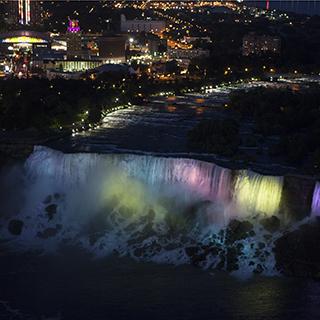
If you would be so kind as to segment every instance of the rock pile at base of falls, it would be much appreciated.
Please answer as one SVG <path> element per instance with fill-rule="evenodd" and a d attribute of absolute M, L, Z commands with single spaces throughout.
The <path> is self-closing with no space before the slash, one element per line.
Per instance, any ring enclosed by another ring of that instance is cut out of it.
<path fill-rule="evenodd" d="M 221 230 L 217 235 L 212 236 L 212 240 L 209 244 L 203 245 L 190 246 L 185 249 L 186 255 L 189 257 L 192 264 L 198 266 L 204 266 L 212 268 L 231 272 L 239 270 L 241 261 L 245 260 L 248 267 L 253 273 L 261 273 L 267 268 L 263 264 L 271 254 L 267 249 L 272 242 L 272 236 L 268 231 L 264 230 L 262 234 L 264 242 L 257 240 L 254 224 L 249 221 L 242 221 L 235 219 L 230 222 L 225 230 Z M 277 220 L 280 227 L 280 220 L 276 217 L 272 217 L 273 223 Z M 251 254 L 249 257 L 247 253 L 248 247 Z M 211 265 L 207 265 L 209 260 L 213 261 Z M 264 222 L 272 224 L 269 220 Z"/>
<path fill-rule="evenodd" d="M 255 242 L 251 244 L 254 254 L 253 259 L 247 256 L 248 261 L 248 265 L 254 273 L 261 273 L 265 270 L 264 261 L 268 255 L 273 254 L 275 259 L 275 270 L 287 276 L 316 278 L 320 280 L 320 218 L 302 225 L 297 229 L 292 231 L 280 229 L 281 221 L 274 216 L 258 221 L 262 227 L 263 241 Z M 254 239 L 255 233 L 253 225 L 248 221 L 232 220 L 222 235 L 218 242 L 213 241 L 211 244 L 188 247 L 185 250 L 192 264 L 198 266 L 204 265 L 213 254 L 220 260 L 214 267 L 216 269 L 223 269 L 231 272 L 239 269 L 239 264 L 242 258 L 247 254 L 244 245 L 245 241 L 250 244 L 250 238 Z M 271 242 L 272 249 L 269 253 L 265 250 Z"/>
<path fill-rule="evenodd" d="M 23 228 L 24 222 L 18 219 L 13 219 L 9 221 L 8 225 L 8 229 L 11 234 L 16 236 L 21 234 Z"/>

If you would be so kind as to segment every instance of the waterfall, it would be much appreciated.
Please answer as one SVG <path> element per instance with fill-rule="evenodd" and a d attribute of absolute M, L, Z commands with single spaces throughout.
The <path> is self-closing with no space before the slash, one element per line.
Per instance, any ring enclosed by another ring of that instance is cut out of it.
<path fill-rule="evenodd" d="M 92 174 L 96 174 L 101 176 L 116 169 L 120 170 L 124 174 L 128 176 L 142 181 L 148 185 L 174 185 L 186 188 L 189 191 L 197 194 L 205 199 L 213 201 L 215 200 L 225 202 L 230 198 L 231 171 L 211 163 L 188 159 L 161 158 L 150 156 L 126 155 L 74 154 L 66 154 L 44 147 L 38 146 L 26 162 L 26 167 L 29 177 L 34 178 L 44 176 L 64 185 L 74 185 L 85 183 Z"/>
<path fill-rule="evenodd" d="M 120 255 L 140 256 L 139 252 L 143 252 L 143 258 L 158 262 L 185 263 L 190 259 L 184 249 L 199 243 L 210 243 L 215 240 L 217 246 L 226 254 L 224 250 L 225 233 L 220 230 L 225 229 L 232 218 L 247 219 L 246 224 L 260 221 L 251 217 L 277 214 L 280 205 L 283 181 L 283 177 L 264 176 L 247 170 L 235 171 L 206 162 L 192 159 L 171 158 L 125 154 L 95 154 L 85 153 L 67 154 L 44 147 L 38 146 L 25 162 L 21 191 L 22 195 L 18 210 L 14 209 L 9 214 L 23 223 L 22 234 L 15 238 L 13 245 L 28 250 L 32 249 L 49 252 L 58 250 L 61 244 L 81 246 L 98 255 L 107 255 L 117 251 Z M 256 238 L 244 239 L 243 247 L 246 252 L 245 265 L 255 259 L 256 243 L 262 241 L 262 234 L 252 232 Z M 220 258 L 213 255 L 211 263 L 217 264 Z M 272 253 L 269 257 L 264 257 L 266 265 L 272 260 Z M 12 238 L 8 228 L 5 235 Z"/>
<path fill-rule="evenodd" d="M 55 185 L 62 186 L 67 190 L 84 185 L 90 181 L 107 181 L 107 185 L 115 185 L 124 177 L 122 184 L 124 193 L 129 179 L 133 179 L 143 185 L 145 192 L 160 194 L 160 188 L 169 192 L 174 191 L 174 196 L 192 199 L 207 200 L 225 207 L 219 211 L 229 220 L 232 216 L 245 217 L 261 213 L 267 215 L 277 214 L 280 205 L 283 183 L 283 177 L 265 176 L 246 170 L 242 170 L 237 172 L 232 183 L 232 173 L 230 169 L 223 168 L 211 163 L 190 159 L 169 158 L 123 154 L 119 155 L 113 154 L 67 154 L 44 147 L 38 146 L 27 161 L 25 166 L 30 179 L 45 178 L 52 181 Z M 100 185 L 96 184 L 95 188 L 105 188 L 105 182 Z"/>
<path fill-rule="evenodd" d="M 212 201 L 216 200 L 225 202 L 229 199 L 230 195 L 231 174 L 229 169 L 222 168 L 211 163 L 204 162 L 190 159 L 158 158 L 147 156 L 139 156 L 127 155 L 126 160 L 125 167 L 130 176 L 142 179 L 144 181 L 148 184 L 156 185 L 157 184 L 180 185 L 186 187 L 189 191 L 194 192 Z"/>
<path fill-rule="evenodd" d="M 312 215 L 316 216 L 320 216 L 320 182 L 317 182 L 314 190 L 312 204 Z"/>
<path fill-rule="evenodd" d="M 243 215 L 262 213 L 268 215 L 273 215 L 278 213 L 281 199 L 283 184 L 283 177 L 265 176 L 249 171 L 244 170 L 239 172 L 236 178 L 233 196 L 233 204 L 238 211 Z"/>

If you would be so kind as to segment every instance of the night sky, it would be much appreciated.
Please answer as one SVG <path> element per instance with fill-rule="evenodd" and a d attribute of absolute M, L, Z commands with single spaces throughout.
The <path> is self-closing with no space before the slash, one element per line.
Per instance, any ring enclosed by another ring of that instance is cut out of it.
<path fill-rule="evenodd" d="M 319 15 L 320 13 L 320 1 L 316 0 L 269 0 L 270 4 L 270 8 L 278 9 L 286 11 L 290 11 L 298 13 L 310 14 L 315 15 Z M 247 3 L 249 3 L 263 7 L 265 7 L 267 1 L 265 0 L 246 0 Z"/>

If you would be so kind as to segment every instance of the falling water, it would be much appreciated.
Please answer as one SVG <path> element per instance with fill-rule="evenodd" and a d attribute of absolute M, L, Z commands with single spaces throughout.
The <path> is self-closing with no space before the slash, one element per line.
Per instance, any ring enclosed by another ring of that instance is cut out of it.
<path fill-rule="evenodd" d="M 232 218 L 242 220 L 261 215 L 273 215 L 277 213 L 280 203 L 282 191 L 282 178 L 261 175 L 245 170 L 233 172 L 232 170 L 199 160 L 122 154 L 67 154 L 44 147 L 36 147 L 24 165 L 23 182 L 21 186 L 23 197 L 19 210 L 14 209 L 5 222 L 8 226 L 12 218 L 23 222 L 23 231 L 11 244 L 23 249 L 33 248 L 37 250 L 56 251 L 61 244 L 80 245 L 98 255 L 107 255 L 115 252 L 158 262 L 183 263 L 190 261 L 184 249 L 197 243 L 210 243 L 214 240 L 224 256 L 224 231 Z M 256 245 L 262 235 L 257 231 L 255 238 L 244 239 L 243 248 L 248 251 L 243 261 L 246 269 L 254 256 Z M 274 263 L 271 253 L 264 262 L 266 270 Z M 213 255 L 207 262 L 215 266 L 221 259 Z M 12 237 L 11 231 L 7 229 L 7 237 Z M 270 252 L 272 243 L 265 244 Z"/>
<path fill-rule="evenodd" d="M 259 175 L 250 171 L 240 171 L 236 178 L 233 199 L 236 210 L 245 215 L 250 212 L 253 213 L 262 213 L 268 215 L 273 215 L 278 213 L 281 199 L 283 183 L 283 178 L 281 177 Z"/>
<path fill-rule="evenodd" d="M 93 180 L 97 181 L 106 180 L 108 185 L 116 185 L 120 177 L 114 175 L 115 172 L 120 173 L 128 178 L 136 180 L 143 184 L 146 190 L 158 193 L 160 188 L 166 189 L 170 192 L 174 190 L 177 196 L 183 196 L 194 200 L 196 198 L 213 202 L 224 206 L 223 213 L 229 215 L 229 218 L 234 216 L 247 217 L 254 214 L 262 213 L 268 215 L 277 214 L 281 199 L 283 182 L 283 177 L 265 176 L 245 170 L 239 171 L 236 175 L 235 182 L 232 184 L 232 174 L 230 169 L 223 168 L 211 163 L 189 159 L 161 158 L 161 157 L 129 155 L 70 154 L 66 154 L 43 147 L 36 147 L 34 152 L 27 161 L 26 168 L 30 179 L 44 178 L 54 181 L 55 185 L 63 186 L 67 189 L 74 188 Z M 110 174 L 114 174 L 111 181 Z M 126 192 L 125 187 L 121 192 Z"/>
<path fill-rule="evenodd" d="M 65 185 L 76 185 L 80 183 L 85 183 L 92 174 L 104 175 L 107 171 L 111 171 L 116 168 L 130 177 L 140 180 L 149 185 L 177 185 L 182 186 L 191 192 L 195 193 L 208 200 L 214 200 L 226 202 L 230 197 L 231 171 L 228 169 L 222 168 L 214 164 L 190 159 L 157 158 L 150 156 L 124 155 L 73 154 L 66 154 L 43 147 L 36 147 L 34 152 L 27 161 L 26 166 L 28 174 L 31 178 L 41 177 L 46 177 Z"/>
<path fill-rule="evenodd" d="M 315 188 L 313 196 L 312 205 L 312 215 L 316 216 L 320 216 L 320 182 L 317 182 Z"/>

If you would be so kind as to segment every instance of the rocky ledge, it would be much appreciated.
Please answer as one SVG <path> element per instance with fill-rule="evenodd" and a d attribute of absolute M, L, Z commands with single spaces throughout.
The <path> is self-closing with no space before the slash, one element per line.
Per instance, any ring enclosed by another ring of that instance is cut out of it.
<path fill-rule="evenodd" d="M 276 265 L 277 269 L 282 273 L 289 276 L 306 277 L 312 277 L 320 280 L 320 219 L 318 219 L 312 223 L 302 225 L 297 230 L 283 234 L 279 239 L 275 241 L 274 254 L 275 252 Z"/>

